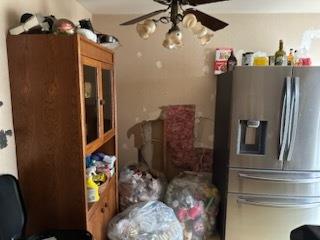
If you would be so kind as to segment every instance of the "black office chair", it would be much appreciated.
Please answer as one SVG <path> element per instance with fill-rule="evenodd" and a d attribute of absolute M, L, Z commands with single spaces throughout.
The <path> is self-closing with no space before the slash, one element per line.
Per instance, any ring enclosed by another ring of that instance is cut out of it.
<path fill-rule="evenodd" d="M 33 235 L 29 237 L 25 237 L 26 212 L 24 207 L 23 198 L 20 191 L 19 184 L 15 177 L 10 175 L 0 175 L 0 240 L 41 240 L 53 237 L 58 240 L 92 240 L 92 235 L 88 232 L 84 230 L 54 230 L 46 231 L 42 233 Z"/>
<path fill-rule="evenodd" d="M 293 230 L 290 235 L 290 239 L 293 240 L 320 240 L 320 226 L 319 226 L 306 225 L 302 226 Z"/>

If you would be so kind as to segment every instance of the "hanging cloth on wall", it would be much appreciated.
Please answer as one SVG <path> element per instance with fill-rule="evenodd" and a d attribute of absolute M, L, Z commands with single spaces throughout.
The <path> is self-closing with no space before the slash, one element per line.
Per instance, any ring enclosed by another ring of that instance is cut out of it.
<path fill-rule="evenodd" d="M 165 130 L 165 139 L 166 143 L 167 155 L 175 166 L 181 168 L 194 171 L 211 171 L 212 163 L 212 149 L 205 148 L 199 147 L 194 147 L 195 138 L 194 134 L 195 124 L 195 105 L 174 105 L 172 106 L 168 106 L 163 108 L 164 112 Z"/>

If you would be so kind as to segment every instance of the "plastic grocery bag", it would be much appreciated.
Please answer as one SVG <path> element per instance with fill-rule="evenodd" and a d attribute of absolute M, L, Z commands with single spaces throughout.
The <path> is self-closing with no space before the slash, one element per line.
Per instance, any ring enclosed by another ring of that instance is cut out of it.
<path fill-rule="evenodd" d="M 218 212 L 219 196 L 217 188 L 211 184 L 211 174 L 205 173 L 183 172 L 172 180 L 168 186 L 165 198 L 165 202 L 169 207 L 173 208 L 177 217 L 181 223 L 184 230 L 184 240 L 196 240 L 205 239 L 208 237 L 212 236 L 215 230 L 216 222 L 216 216 Z"/>
<path fill-rule="evenodd" d="M 167 185 L 167 181 L 164 175 L 156 171 L 149 169 L 147 165 L 141 164 L 136 165 L 132 165 L 123 169 L 120 173 L 119 183 L 120 207 L 121 211 L 132 205 L 139 202 L 152 201 L 159 200 L 163 200 Z"/>
<path fill-rule="evenodd" d="M 108 237 L 112 240 L 183 240 L 183 230 L 172 209 L 167 206 L 163 203 L 158 201 L 150 201 L 133 205 L 125 210 L 125 211 L 115 216 L 110 222 L 108 228 Z"/>

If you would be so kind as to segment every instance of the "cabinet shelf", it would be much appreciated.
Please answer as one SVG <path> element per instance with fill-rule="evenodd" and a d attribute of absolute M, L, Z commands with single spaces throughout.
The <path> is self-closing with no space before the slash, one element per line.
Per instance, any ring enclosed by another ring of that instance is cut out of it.
<path fill-rule="evenodd" d="M 108 142 L 115 137 L 115 133 L 114 129 L 112 129 L 105 134 L 105 135 L 98 139 L 92 142 L 87 145 L 86 146 L 85 151 L 86 155 L 89 155 L 96 151 L 106 143 Z"/>

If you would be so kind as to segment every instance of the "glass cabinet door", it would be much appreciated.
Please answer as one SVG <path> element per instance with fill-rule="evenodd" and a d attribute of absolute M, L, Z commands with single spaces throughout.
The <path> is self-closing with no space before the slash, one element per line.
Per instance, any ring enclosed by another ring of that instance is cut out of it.
<path fill-rule="evenodd" d="M 87 144 L 88 144 L 99 138 L 99 129 L 98 98 L 98 94 L 97 75 L 98 71 L 97 67 L 90 66 L 84 64 L 83 67 L 84 92 L 85 104 L 85 114 L 86 126 L 85 124 L 86 130 L 86 136 Z"/>
<path fill-rule="evenodd" d="M 101 69 L 102 75 L 102 95 L 103 115 L 103 133 L 106 133 L 113 128 L 113 96 L 112 92 L 113 87 L 113 83 L 112 78 L 113 80 L 113 74 L 112 70 L 104 68 Z"/>

